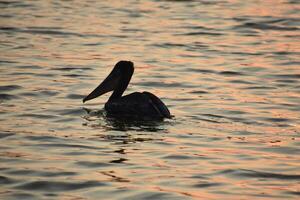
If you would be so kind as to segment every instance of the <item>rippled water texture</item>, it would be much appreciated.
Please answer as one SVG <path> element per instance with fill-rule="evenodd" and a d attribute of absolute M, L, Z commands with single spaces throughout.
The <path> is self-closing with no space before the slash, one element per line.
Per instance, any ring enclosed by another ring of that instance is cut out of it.
<path fill-rule="evenodd" d="M 160 0 L 94 1 L 12 1 L 0 1 L 0 18 L 1 47 L 0 62 L 0 199 L 7 199 L 263 199 L 298 199 L 300 194 L 300 124 L 300 3 L 296 0 L 256 1 L 230 0 L 164 1 Z M 134 61 L 136 69 L 127 93 L 135 91 L 150 91 L 160 97 L 168 106 L 175 118 L 161 122 L 118 121 L 106 118 L 102 108 L 109 96 L 105 95 L 84 105 L 81 100 L 104 79 L 116 62 L 123 59 Z"/>

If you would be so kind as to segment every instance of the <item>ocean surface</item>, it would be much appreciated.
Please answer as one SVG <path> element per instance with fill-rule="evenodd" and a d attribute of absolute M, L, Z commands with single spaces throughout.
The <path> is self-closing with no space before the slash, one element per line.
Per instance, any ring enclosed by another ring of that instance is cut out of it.
<path fill-rule="evenodd" d="M 204 0 L 186 1 L 182 0 L 70 1 L 42 1 L 0 0 L 0 199 L 60 199 L 69 200 L 100 199 L 179 199 L 300 199 L 300 1 L 294 0 Z M 110 93 L 83 104 L 82 99 L 88 94 L 104 79 L 119 60 L 132 60 L 135 64 L 135 73 L 125 94 L 137 91 L 149 91 L 160 97 L 169 108 L 174 118 L 159 122 L 114 120 L 106 117 L 103 107 Z"/>

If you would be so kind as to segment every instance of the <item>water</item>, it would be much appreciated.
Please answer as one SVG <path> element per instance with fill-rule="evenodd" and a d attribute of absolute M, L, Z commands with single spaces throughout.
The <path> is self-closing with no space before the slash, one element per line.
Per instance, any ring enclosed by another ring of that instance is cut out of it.
<path fill-rule="evenodd" d="M 299 199 L 300 168 L 299 149 L 300 117 L 300 31 L 299 1 L 291 0 L 269 1 L 228 1 L 161 1 L 157 0 L 137 1 L 16 1 L 0 1 L 1 12 L 0 97 L 0 160 L 0 195 L 2 199 L 243 199 Z M 140 91 L 149 91 L 161 97 L 175 117 L 163 122 L 123 122 L 104 118 L 102 108 L 108 97 L 106 95 L 82 105 L 82 99 L 104 79 L 116 62 L 123 59 L 134 61 L 136 68 L 135 73 L 127 92 Z"/>

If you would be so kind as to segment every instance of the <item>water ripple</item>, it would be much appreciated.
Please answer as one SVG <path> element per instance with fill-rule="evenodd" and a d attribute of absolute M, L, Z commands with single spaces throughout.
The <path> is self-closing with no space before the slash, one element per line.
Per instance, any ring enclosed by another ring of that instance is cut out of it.
<path fill-rule="evenodd" d="M 254 1 L 195 0 L 107 1 L 41 1 L 1 0 L 0 5 L 1 9 L 0 82 L 0 181 L 1 188 L 0 199 L 236 199 L 241 198 L 248 199 L 259 198 L 290 199 L 299 197 L 299 135 L 300 113 L 299 22 L 299 1 L 292 0 L 280 1 Z M 135 91 L 149 90 L 161 98 L 175 117 L 159 122 L 108 116 L 104 109 L 98 109 L 109 98 L 110 92 L 82 106 L 82 100 L 99 82 L 99 77 L 106 77 L 115 63 L 124 59 L 135 62 L 135 73 L 125 94 Z"/>
<path fill-rule="evenodd" d="M 26 183 L 15 187 L 16 189 L 20 189 L 32 191 L 32 190 L 37 191 L 54 192 L 76 190 L 92 187 L 106 186 L 104 185 L 106 184 L 96 181 L 90 181 L 78 182 L 72 181 L 74 182 L 69 182 L 41 181 L 34 181 L 32 182 Z"/>
<path fill-rule="evenodd" d="M 2 27 L 4 26 L 0 27 L 0 31 L 11 33 L 11 32 L 18 33 L 18 32 L 21 33 L 35 34 L 50 35 L 55 35 L 65 37 L 71 36 L 82 37 L 98 37 L 101 35 L 93 34 L 83 34 L 72 32 L 65 31 L 53 30 L 50 29 L 48 30 L 44 28 L 36 27 L 29 27 L 25 29 L 23 29 L 15 27 Z"/>
<path fill-rule="evenodd" d="M 83 99 L 85 96 L 86 95 L 74 94 L 68 94 L 66 97 L 70 99 Z"/>
<path fill-rule="evenodd" d="M 22 89 L 22 87 L 18 85 L 6 85 L 4 86 L 0 86 L 0 90 L 3 91 L 11 91 L 19 89 Z"/>
<path fill-rule="evenodd" d="M 71 148 L 80 149 L 84 149 L 99 150 L 103 148 L 99 147 L 96 147 L 83 145 L 77 144 L 67 144 L 51 143 L 42 143 L 40 144 L 36 144 L 36 146 L 47 147 L 54 147 L 59 148 L 57 147 L 64 148 Z"/>
<path fill-rule="evenodd" d="M 17 181 L 10 178 L 4 176 L 0 176 L 0 184 L 3 184 L 4 185 L 16 183 Z"/>
<path fill-rule="evenodd" d="M 214 183 L 207 182 L 204 182 L 200 183 L 193 185 L 194 187 L 199 188 L 206 188 L 211 187 L 222 186 L 223 184 L 222 183 L 218 183 L 214 182 Z"/>
<path fill-rule="evenodd" d="M 197 32 L 191 32 L 180 34 L 176 33 L 178 34 L 174 34 L 174 35 L 183 36 L 181 35 L 188 36 L 193 36 L 202 35 L 217 36 L 221 36 L 225 34 L 223 33 L 211 32 L 199 31 Z"/>
<path fill-rule="evenodd" d="M 14 133 L 6 132 L 0 132 L 0 139 L 4 138 L 15 135 Z"/>
<path fill-rule="evenodd" d="M 77 164 L 81 166 L 92 168 L 107 167 L 111 166 L 112 165 L 107 163 L 101 162 L 96 162 L 84 161 L 80 161 L 75 164 Z"/>
<path fill-rule="evenodd" d="M 296 31 L 300 29 L 296 27 L 279 26 L 267 24 L 266 22 L 247 22 L 242 25 L 239 25 L 234 28 L 240 29 L 238 28 L 246 28 L 262 30 L 268 30 L 285 31 Z"/>
<path fill-rule="evenodd" d="M 274 173 L 264 172 L 252 170 L 241 169 L 235 170 L 229 169 L 231 170 L 225 170 L 219 173 L 222 174 L 226 174 L 238 177 L 247 178 L 263 178 L 272 179 L 291 180 L 300 180 L 300 175 L 296 175 L 284 174 Z"/>
<path fill-rule="evenodd" d="M 0 93 L 0 101 L 5 100 L 9 100 L 18 99 L 19 97 L 20 96 L 10 94 L 2 93 Z"/>
<path fill-rule="evenodd" d="M 43 171 L 38 171 L 25 169 L 23 170 L 12 170 L 5 173 L 7 174 L 14 175 L 18 175 L 22 176 L 26 175 L 27 176 L 32 176 L 47 177 L 51 177 L 68 176 L 73 176 L 77 174 L 76 172 L 61 172 Z"/>

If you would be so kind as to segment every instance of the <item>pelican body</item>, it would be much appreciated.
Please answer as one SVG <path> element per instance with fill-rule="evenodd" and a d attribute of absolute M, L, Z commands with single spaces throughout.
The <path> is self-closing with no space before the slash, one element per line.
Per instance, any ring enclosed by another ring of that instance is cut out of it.
<path fill-rule="evenodd" d="M 83 103 L 86 101 L 93 99 L 104 94 L 108 92 L 113 91 L 112 95 L 109 98 L 104 107 L 108 115 L 119 117 L 131 117 L 145 119 L 156 119 L 171 118 L 171 114 L 165 104 L 157 97 L 153 94 L 149 92 L 136 92 L 123 96 L 122 96 L 128 85 L 134 72 L 134 66 L 133 62 L 129 61 L 119 61 L 111 72 L 103 82 L 88 95 L 83 99 Z"/>

